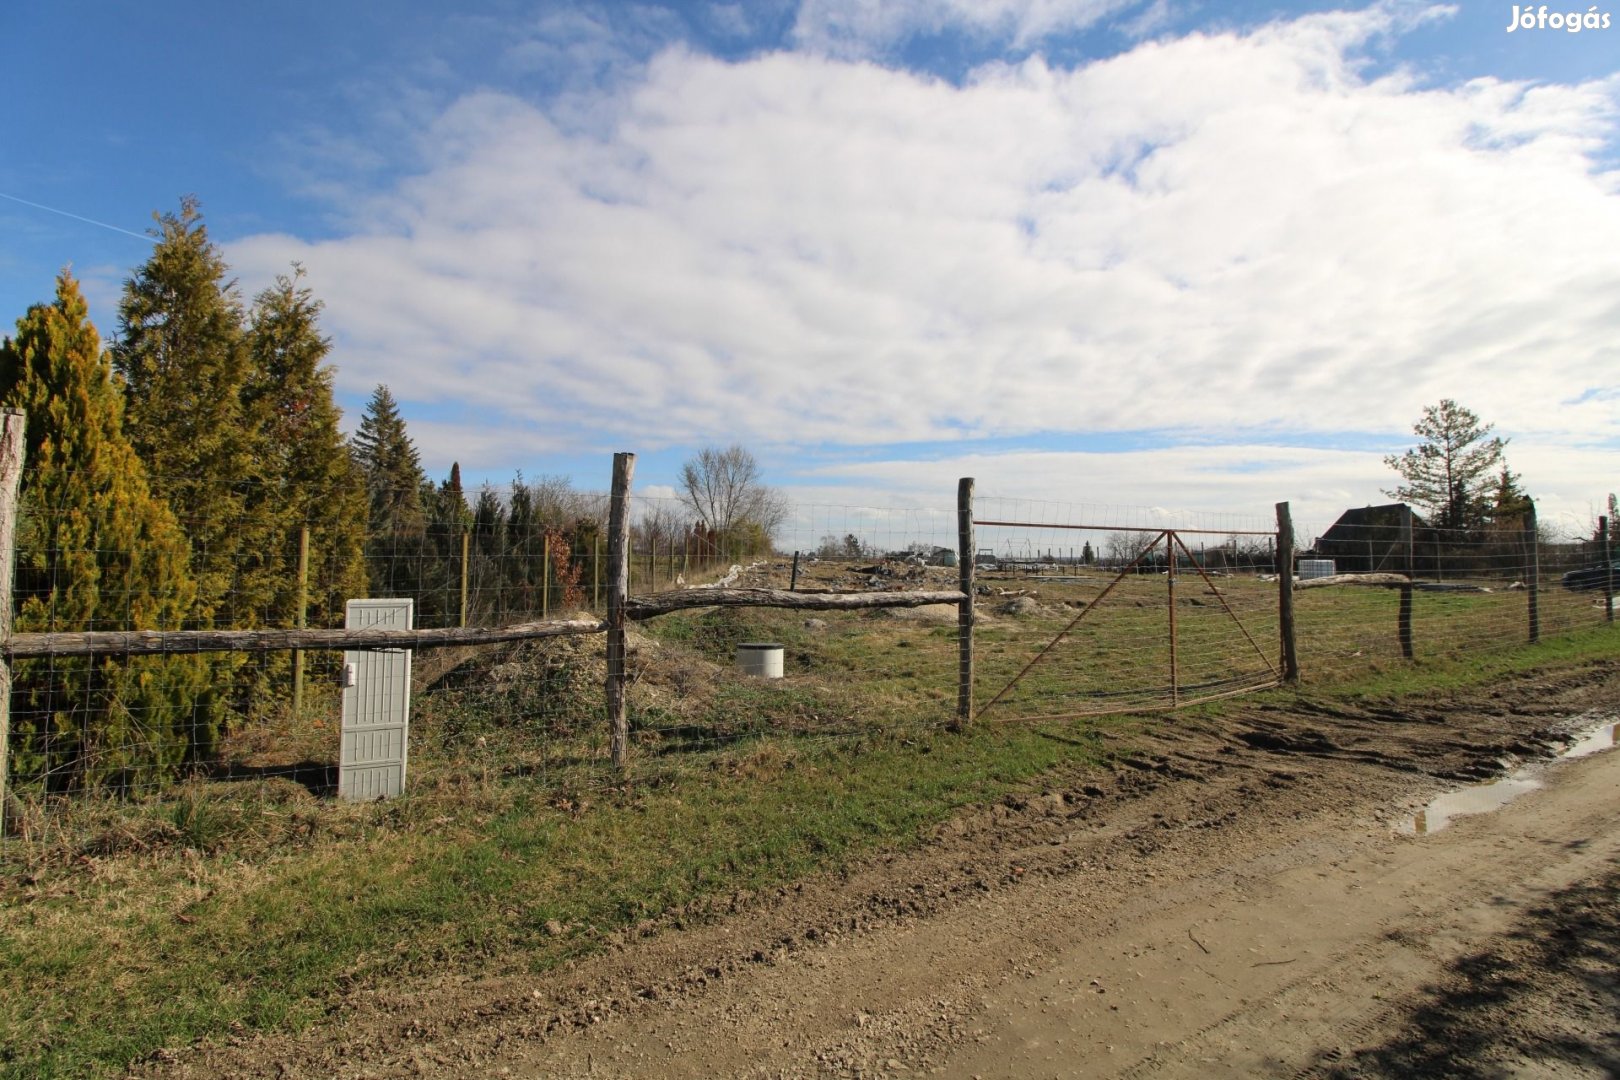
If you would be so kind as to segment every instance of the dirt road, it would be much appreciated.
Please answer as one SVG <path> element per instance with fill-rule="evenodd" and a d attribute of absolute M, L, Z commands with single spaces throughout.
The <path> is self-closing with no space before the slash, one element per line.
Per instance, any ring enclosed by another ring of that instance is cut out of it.
<path fill-rule="evenodd" d="M 1620 698 L 1620 668 L 1607 665 L 1550 680 L 1523 679 L 1470 701 L 1332 708 L 1306 701 L 1207 720 L 1160 720 L 1144 755 L 954 822 L 924 849 L 774 895 L 730 898 L 722 911 L 680 913 L 595 959 L 544 977 L 468 976 L 362 1000 L 330 1030 L 192 1051 L 150 1071 L 165 1075 L 660 1077 L 1614 1076 L 1620 1065 L 1620 752 L 1599 752 L 1546 767 L 1540 787 L 1495 813 L 1459 818 L 1438 832 L 1412 833 L 1413 814 L 1434 795 L 1557 751 L 1573 728 L 1612 720 Z"/>

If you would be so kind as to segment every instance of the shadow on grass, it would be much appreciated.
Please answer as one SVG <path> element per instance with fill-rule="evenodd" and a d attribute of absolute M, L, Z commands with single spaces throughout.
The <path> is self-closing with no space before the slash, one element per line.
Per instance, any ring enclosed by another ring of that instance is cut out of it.
<path fill-rule="evenodd" d="M 1512 932 L 1500 939 L 1498 949 L 1466 956 L 1453 963 L 1442 980 L 1408 1018 L 1396 1036 L 1382 1046 L 1356 1049 L 1347 1061 L 1341 1053 L 1323 1054 L 1309 1072 L 1336 1078 L 1389 1077 L 1427 1078 L 1526 1075 L 1525 1071 L 1620 1077 L 1620 878 L 1620 865 L 1612 864 L 1599 878 L 1554 893 L 1547 902 L 1530 909 Z"/>
<path fill-rule="evenodd" d="M 336 763 L 307 760 L 291 764 L 252 766 L 236 763 L 223 763 L 209 770 L 205 775 L 211 781 L 228 782 L 248 782 L 272 779 L 288 779 L 304 787 L 317 798 L 334 798 L 338 788 L 339 769 Z"/>

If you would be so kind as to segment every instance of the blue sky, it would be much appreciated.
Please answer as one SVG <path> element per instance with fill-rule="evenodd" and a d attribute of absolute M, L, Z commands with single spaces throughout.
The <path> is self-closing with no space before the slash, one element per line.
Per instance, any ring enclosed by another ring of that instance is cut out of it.
<path fill-rule="evenodd" d="M 1264 513 L 1282 498 L 1313 524 L 1394 484 L 1381 456 L 1405 447 L 1422 406 L 1452 396 L 1493 422 L 1544 514 L 1578 530 L 1620 476 L 1620 28 L 1507 30 L 1514 4 L 1182 2 L 1172 0 L 820 0 L 680 4 L 462 3 L 215 5 L 11 1 L 0 13 L 8 60 L 0 72 L 0 320 L 8 327 L 71 264 L 105 337 L 114 335 L 120 283 L 144 257 L 151 216 L 194 192 L 247 297 L 297 260 L 325 303 L 340 399 L 352 425 L 373 385 L 390 384 L 434 473 L 458 459 L 471 478 L 567 473 L 582 489 L 603 487 L 613 449 L 637 450 L 640 487 L 667 495 L 680 462 L 700 445 L 744 442 L 791 498 L 809 504 L 950 508 L 958 475 L 1007 498 Z"/>

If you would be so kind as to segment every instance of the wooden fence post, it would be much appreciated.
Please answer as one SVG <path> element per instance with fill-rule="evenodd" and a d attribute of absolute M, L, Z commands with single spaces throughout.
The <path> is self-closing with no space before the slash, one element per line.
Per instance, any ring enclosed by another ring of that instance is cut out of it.
<path fill-rule="evenodd" d="M 551 572 L 550 547 L 550 541 L 551 537 L 549 531 L 542 536 L 542 549 L 541 616 L 543 620 L 549 616 L 549 588 Z"/>
<path fill-rule="evenodd" d="M 1612 550 L 1609 531 L 1610 519 L 1606 516 L 1599 516 L 1599 526 L 1600 553 L 1604 570 L 1605 621 L 1610 623 L 1614 622 L 1614 597 L 1615 587 Z"/>
<path fill-rule="evenodd" d="M 1410 580 L 1399 587 L 1398 628 L 1398 640 L 1403 658 L 1409 660 L 1414 659 L 1415 654 L 1412 624 L 1414 597 L 1414 587 Z"/>
<path fill-rule="evenodd" d="M 1410 660 L 1415 656 L 1412 629 L 1415 572 L 1413 512 L 1406 506 L 1403 523 L 1406 572 L 1407 582 L 1399 587 L 1398 638 L 1403 658 Z"/>
<path fill-rule="evenodd" d="M 974 478 L 960 478 L 958 492 L 958 552 L 959 588 L 963 595 L 959 605 L 958 625 L 959 655 L 958 706 L 953 728 L 960 730 L 972 720 L 973 712 L 974 657 L 973 644 L 975 593 L 975 539 L 973 513 Z"/>
<path fill-rule="evenodd" d="M 462 531 L 461 542 L 459 626 L 465 628 L 467 624 L 469 600 L 469 575 L 470 531 L 464 527 Z"/>
<path fill-rule="evenodd" d="M 1293 599 L 1294 585 L 1294 538 L 1289 502 L 1276 503 L 1277 533 L 1277 567 L 1279 579 L 1279 626 L 1284 682 L 1291 685 L 1298 684 L 1299 669 Z"/>
<path fill-rule="evenodd" d="M 309 550 L 310 531 L 306 522 L 300 530 L 297 571 L 297 582 L 294 625 L 296 629 L 305 629 L 307 625 L 307 613 Z M 305 674 L 305 659 L 303 650 L 293 650 L 293 694 L 292 711 L 295 724 L 302 714 Z"/>
<path fill-rule="evenodd" d="M 1528 639 L 1531 644 L 1539 642 L 1540 634 L 1539 605 L 1539 552 L 1537 534 L 1537 513 L 1534 503 L 1530 502 L 1525 518 L 1524 528 L 1528 559 L 1527 573 Z"/>
<path fill-rule="evenodd" d="M 614 766 L 622 770 L 627 766 L 628 732 L 625 659 L 625 605 L 629 584 L 629 497 L 635 458 L 633 453 L 622 452 L 614 454 L 609 522 L 608 551 L 609 571 L 607 608 L 606 695 L 611 734 L 611 753 Z"/>
<path fill-rule="evenodd" d="M 0 640 L 9 639 L 12 629 L 13 583 L 18 497 L 25 452 L 26 416 L 21 410 L 0 410 Z M 0 835 L 9 835 L 15 824 L 15 801 L 7 786 L 9 761 L 11 668 L 4 656 L 0 654 Z"/>

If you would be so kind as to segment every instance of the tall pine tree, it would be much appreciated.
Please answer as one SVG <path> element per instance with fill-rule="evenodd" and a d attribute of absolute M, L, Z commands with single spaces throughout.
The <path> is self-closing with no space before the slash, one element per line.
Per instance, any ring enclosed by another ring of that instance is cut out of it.
<path fill-rule="evenodd" d="M 364 481 L 339 427 L 341 414 L 333 399 L 331 369 L 322 366 L 331 346 L 317 325 L 323 305 L 303 283 L 303 268 L 295 266 L 291 276 L 281 275 L 255 298 L 246 335 L 251 368 L 242 392 L 245 419 L 262 437 L 264 482 L 281 510 L 283 530 L 277 550 L 287 556 L 279 571 L 270 610 L 272 621 L 289 626 L 296 616 L 297 570 L 293 557 L 301 528 L 307 526 L 310 534 L 307 620 L 314 625 L 341 625 L 344 600 L 365 595 L 366 581 L 363 561 L 367 515 Z"/>
<path fill-rule="evenodd" d="M 197 592 L 188 570 L 189 547 L 170 510 L 148 488 L 146 470 L 122 430 L 124 405 L 75 280 L 65 271 L 58 279 L 55 303 L 35 305 L 17 324 L 17 336 L 0 343 L 0 404 L 27 412 L 27 464 L 22 483 L 23 517 L 16 577 L 19 631 L 106 629 L 179 629 L 192 612 Z M 14 769 L 19 778 L 42 780 L 48 789 L 109 785 L 123 787 L 169 776 L 185 761 L 211 758 L 213 730 L 205 709 L 206 665 L 198 657 L 114 659 L 69 658 L 18 663 L 13 690 Z"/>
<path fill-rule="evenodd" d="M 432 625 L 442 612 L 426 603 L 431 589 L 429 582 L 433 547 L 428 528 L 429 504 L 434 490 L 421 467 L 419 457 L 394 398 L 385 385 L 379 385 L 371 396 L 350 446 L 354 459 L 363 474 L 369 506 L 369 523 L 366 550 L 367 571 L 373 595 L 411 597 L 417 601 L 417 625 Z"/>
<path fill-rule="evenodd" d="M 416 448 L 407 431 L 405 422 L 388 387 L 380 384 L 368 402 L 358 429 L 351 441 L 352 453 L 363 474 L 369 503 L 369 532 L 373 535 L 418 533 L 426 526 L 426 509 L 423 504 L 423 489 L 428 483 Z"/>

